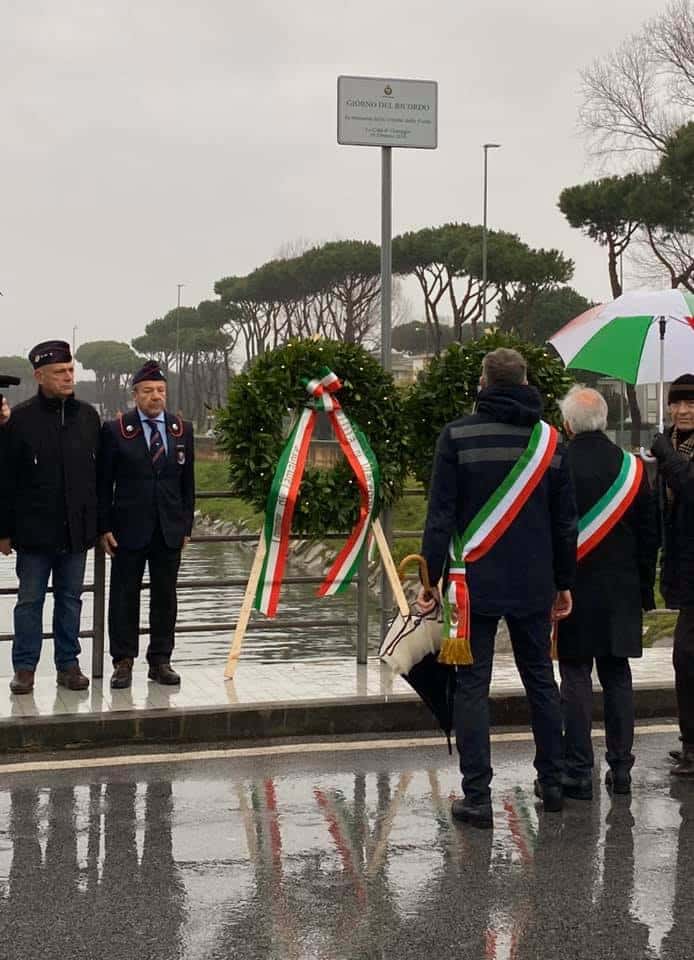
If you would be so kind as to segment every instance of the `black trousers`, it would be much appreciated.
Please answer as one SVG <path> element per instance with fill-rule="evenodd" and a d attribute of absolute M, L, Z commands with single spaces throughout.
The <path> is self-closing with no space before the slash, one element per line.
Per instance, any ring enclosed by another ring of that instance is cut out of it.
<path fill-rule="evenodd" d="M 592 675 L 593 659 L 577 660 L 560 659 L 562 714 L 563 718 L 565 771 L 571 778 L 586 779 L 591 777 L 594 763 L 594 756 L 591 737 L 592 713 Z M 634 710 L 631 669 L 628 658 L 606 656 L 595 659 L 599 681 L 603 689 L 605 731 L 606 735 L 606 761 L 614 770 L 627 771 L 633 766 Z"/>
<path fill-rule="evenodd" d="M 108 619 L 111 656 L 114 662 L 126 658 L 137 658 L 139 651 L 140 598 L 145 565 L 148 565 L 150 584 L 150 611 L 149 615 L 150 637 L 146 660 L 151 664 L 169 662 L 174 646 L 174 636 L 177 611 L 176 583 L 182 550 L 167 547 L 158 524 L 150 544 L 141 550 L 128 550 L 118 546 L 111 563 Z"/>
<path fill-rule="evenodd" d="M 472 665 L 457 668 L 455 706 L 456 742 L 460 758 L 463 792 L 468 799 L 477 804 L 489 800 L 492 775 L 489 724 L 489 697 L 495 637 L 499 618 L 473 615 L 471 622 L 471 644 L 474 660 Z M 535 764 L 540 782 L 547 785 L 559 783 L 562 770 L 560 701 L 550 656 L 550 617 L 548 612 L 521 618 L 506 616 L 516 664 L 528 698 L 536 750 Z"/>
<path fill-rule="evenodd" d="M 684 744 L 694 747 L 694 606 L 680 609 L 675 628 L 673 647 L 673 664 L 674 668 L 679 721 L 682 740 Z"/>

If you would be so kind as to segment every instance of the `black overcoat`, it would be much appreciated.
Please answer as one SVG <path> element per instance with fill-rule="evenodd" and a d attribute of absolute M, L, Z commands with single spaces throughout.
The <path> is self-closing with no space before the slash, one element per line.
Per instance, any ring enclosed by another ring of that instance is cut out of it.
<path fill-rule="evenodd" d="M 667 606 L 673 609 L 694 607 L 694 460 L 688 459 L 671 448 L 659 463 L 661 483 L 666 484 L 670 491 L 670 497 L 663 488 L 664 522 L 664 546 L 662 562 L 661 589 Z"/>
<path fill-rule="evenodd" d="M 168 449 L 164 464 L 158 471 L 154 469 L 137 409 L 103 425 L 98 462 L 99 512 L 99 533 L 112 532 L 121 548 L 136 551 L 149 545 L 158 520 L 166 545 L 172 549 L 181 548 L 185 536 L 190 536 L 192 530 L 195 498 L 193 433 L 191 424 L 165 412 Z"/>
<path fill-rule="evenodd" d="M 571 616 L 559 625 L 559 659 L 586 659 L 599 656 L 640 657 L 642 653 L 642 610 L 654 607 L 653 591 L 655 579 L 658 537 L 656 500 L 644 472 L 641 488 L 634 501 L 622 518 L 599 545 L 579 563 L 573 593 L 574 608 Z M 579 515 L 583 516 L 597 503 L 618 476 L 622 463 L 623 452 L 600 430 L 579 434 L 569 445 L 569 461 L 573 476 Z"/>
<path fill-rule="evenodd" d="M 15 407 L 7 424 L 2 428 L 0 446 L 0 538 L 10 538 L 15 549 L 33 552 L 52 552 L 66 548 L 75 553 L 83 552 L 93 546 L 97 533 L 96 464 L 100 423 L 98 414 L 92 406 L 71 396 L 64 400 L 47 398 L 40 389 L 35 396 Z"/>

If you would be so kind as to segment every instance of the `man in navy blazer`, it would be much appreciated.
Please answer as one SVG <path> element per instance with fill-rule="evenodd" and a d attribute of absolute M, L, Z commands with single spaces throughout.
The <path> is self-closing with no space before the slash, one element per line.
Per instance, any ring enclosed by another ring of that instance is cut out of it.
<path fill-rule="evenodd" d="M 192 531 L 195 495 L 194 480 L 194 453 L 192 425 L 166 411 L 166 380 L 157 361 L 148 361 L 133 377 L 134 409 L 103 425 L 98 470 L 99 496 L 99 528 L 102 546 L 112 559 L 108 617 L 110 648 L 114 669 L 111 688 L 126 688 L 131 685 L 133 664 L 139 653 L 140 596 L 145 565 L 149 568 L 150 590 L 150 638 L 147 653 L 150 679 L 166 685 L 180 684 L 180 677 L 171 667 L 177 607 L 176 584 L 182 549 L 189 539 Z"/>

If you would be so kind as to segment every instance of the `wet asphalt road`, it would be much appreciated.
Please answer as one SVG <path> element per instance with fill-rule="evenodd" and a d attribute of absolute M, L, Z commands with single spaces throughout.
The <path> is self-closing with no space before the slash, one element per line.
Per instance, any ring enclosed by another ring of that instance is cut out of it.
<path fill-rule="evenodd" d="M 281 756 L 273 749 L 250 756 L 19 773 L 0 770 L 0 958 L 89 960 L 218 960 L 230 958 L 444 960 L 585 960 L 694 957 L 694 783 L 671 785 L 665 753 L 677 743 L 675 731 L 638 736 L 633 798 L 610 798 L 598 782 L 593 803 L 569 801 L 562 815 L 542 814 L 532 796 L 531 744 L 526 740 L 495 743 L 495 830 L 482 832 L 450 822 L 450 798 L 460 789 L 455 764 L 440 744 L 346 751 L 343 746 Z"/>

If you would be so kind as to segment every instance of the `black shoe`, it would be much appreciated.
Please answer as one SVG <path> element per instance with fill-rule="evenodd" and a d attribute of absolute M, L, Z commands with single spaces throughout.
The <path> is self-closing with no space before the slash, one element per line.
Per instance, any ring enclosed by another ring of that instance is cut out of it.
<path fill-rule="evenodd" d="M 124 658 L 114 663 L 114 671 L 111 678 L 110 685 L 112 689 L 125 689 L 130 687 L 132 683 L 132 678 L 133 658 Z"/>
<path fill-rule="evenodd" d="M 670 759 L 677 763 L 678 763 L 682 760 L 683 752 L 682 750 L 675 750 L 677 749 L 669 751 L 668 755 Z"/>
<path fill-rule="evenodd" d="M 629 772 L 610 769 L 606 772 L 605 783 L 608 790 L 614 794 L 627 795 L 631 794 L 631 777 Z"/>
<path fill-rule="evenodd" d="M 493 826 L 493 819 L 491 802 L 476 804 L 466 798 L 453 800 L 451 812 L 454 819 L 468 824 L 481 829 L 491 829 Z"/>
<path fill-rule="evenodd" d="M 543 808 L 545 812 L 560 812 L 563 807 L 563 793 L 561 785 L 557 784 L 542 784 L 539 780 L 535 780 L 534 785 L 534 794 L 543 801 Z"/>
<path fill-rule="evenodd" d="M 150 664 L 148 675 L 149 679 L 164 685 L 179 685 L 181 681 L 180 676 L 173 670 L 168 662 L 162 663 Z"/>
<path fill-rule="evenodd" d="M 593 799 L 593 786 L 591 778 L 573 778 L 567 775 L 562 775 L 562 783 L 563 795 L 573 799 L 589 801 Z"/>
<path fill-rule="evenodd" d="M 671 775 L 679 777 L 694 777 L 694 746 L 686 744 L 684 744 L 680 760 L 674 765 L 670 771 Z"/>

